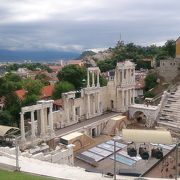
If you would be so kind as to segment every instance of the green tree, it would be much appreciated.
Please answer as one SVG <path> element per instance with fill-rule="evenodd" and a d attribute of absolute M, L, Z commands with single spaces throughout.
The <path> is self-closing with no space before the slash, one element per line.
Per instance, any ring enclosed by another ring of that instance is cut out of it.
<path fill-rule="evenodd" d="M 157 77 L 155 72 L 151 71 L 150 71 L 146 77 L 145 80 L 145 90 L 147 91 L 151 89 L 157 85 Z"/>
<path fill-rule="evenodd" d="M 106 78 L 100 75 L 99 79 L 100 83 L 100 85 L 101 87 L 106 86 L 107 86 L 108 81 L 107 80 Z"/>
<path fill-rule="evenodd" d="M 55 99 L 60 99 L 62 94 L 63 93 L 75 90 L 75 88 L 73 84 L 69 82 L 65 81 L 61 81 L 61 82 L 56 83 L 54 89 L 55 89 L 52 95 L 52 98 Z"/>
<path fill-rule="evenodd" d="M 60 82 L 61 81 L 67 81 L 72 84 L 73 84 L 76 90 L 77 90 L 81 89 L 84 85 L 84 84 L 83 80 L 85 79 L 86 80 L 87 75 L 87 71 L 85 67 L 82 67 L 74 65 L 68 65 L 66 66 L 62 69 L 62 70 L 58 72 L 57 76 Z"/>
<path fill-rule="evenodd" d="M 146 93 L 145 91 L 144 97 L 147 98 L 153 98 L 155 96 L 153 92 L 149 91 L 147 91 Z"/>
<path fill-rule="evenodd" d="M 0 124 L 2 125 L 11 126 L 14 124 L 12 122 L 14 121 L 12 120 L 13 118 L 9 112 L 10 111 L 0 111 Z"/>
<path fill-rule="evenodd" d="M 174 58 L 175 57 L 176 47 L 176 41 L 172 40 L 168 40 L 165 44 L 164 49 L 166 50 L 169 57 L 173 57 Z"/>
<path fill-rule="evenodd" d="M 34 80 L 30 78 L 28 78 L 23 81 L 23 86 L 26 91 L 27 91 L 25 95 L 25 97 L 28 96 L 35 95 L 40 96 L 41 94 L 41 90 L 43 86 L 43 84 L 38 80 Z"/>

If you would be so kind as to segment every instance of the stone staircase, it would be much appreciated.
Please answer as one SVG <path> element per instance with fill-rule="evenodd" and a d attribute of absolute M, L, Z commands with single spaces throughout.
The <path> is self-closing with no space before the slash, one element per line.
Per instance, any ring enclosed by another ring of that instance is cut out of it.
<path fill-rule="evenodd" d="M 176 132 L 180 132 L 180 86 L 178 86 L 176 90 L 177 91 L 175 91 L 168 93 L 168 95 L 166 99 L 161 107 L 161 109 L 159 115 L 158 121 L 158 125 L 169 129 Z"/>

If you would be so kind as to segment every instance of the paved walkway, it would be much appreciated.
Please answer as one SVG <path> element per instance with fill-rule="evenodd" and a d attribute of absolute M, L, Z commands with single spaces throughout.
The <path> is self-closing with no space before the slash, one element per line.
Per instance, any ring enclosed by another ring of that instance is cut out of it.
<path fill-rule="evenodd" d="M 111 118 L 111 117 L 119 115 L 121 113 L 111 112 L 110 113 L 104 114 L 97 117 L 92 118 L 87 120 L 85 120 L 82 122 L 69 126 L 55 131 L 56 138 L 57 137 L 58 137 L 68 134 L 68 133 L 73 131 L 73 132 L 78 130 L 85 126 L 92 124 L 92 123 L 100 121 L 107 118 Z"/>

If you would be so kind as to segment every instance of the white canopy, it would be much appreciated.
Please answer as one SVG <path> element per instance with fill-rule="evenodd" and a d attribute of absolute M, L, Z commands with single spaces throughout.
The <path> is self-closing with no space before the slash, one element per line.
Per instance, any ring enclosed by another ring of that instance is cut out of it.
<path fill-rule="evenodd" d="M 19 130 L 19 128 L 15 127 L 6 126 L 0 125 L 0 135 L 1 137 L 9 135 L 11 135 Z M 12 130 L 11 131 L 11 132 L 8 131 Z M 9 133 L 8 134 L 8 132 L 9 132 Z"/>
<path fill-rule="evenodd" d="M 170 132 L 165 130 L 145 130 L 129 129 L 123 129 L 122 132 L 122 139 L 127 142 L 131 141 L 139 143 L 148 143 L 165 144 L 172 144 L 172 138 Z"/>

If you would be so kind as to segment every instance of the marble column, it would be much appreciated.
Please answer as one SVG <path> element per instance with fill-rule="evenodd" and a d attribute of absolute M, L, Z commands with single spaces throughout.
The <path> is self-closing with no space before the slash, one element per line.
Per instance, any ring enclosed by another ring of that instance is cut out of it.
<path fill-rule="evenodd" d="M 100 87 L 99 78 L 99 71 L 98 69 L 97 76 L 97 87 Z"/>
<path fill-rule="evenodd" d="M 21 112 L 20 114 L 21 118 L 21 141 L 24 141 L 22 142 L 26 141 L 25 134 L 24 120 L 24 113 Z"/>
<path fill-rule="evenodd" d="M 34 139 L 35 137 L 35 128 L 34 115 L 34 111 L 31 111 L 31 138 Z"/>
<path fill-rule="evenodd" d="M 122 69 L 122 83 L 124 83 L 124 69 Z"/>
<path fill-rule="evenodd" d="M 133 82 L 135 85 L 135 67 L 133 70 Z"/>
<path fill-rule="evenodd" d="M 125 104 L 124 100 L 124 96 L 125 94 L 123 89 L 122 92 L 122 104 L 121 105 L 123 109 L 124 107 L 124 102 Z"/>
<path fill-rule="evenodd" d="M 89 78 L 89 70 L 87 68 L 87 87 L 90 87 Z"/>
<path fill-rule="evenodd" d="M 100 95 L 101 94 L 97 93 L 97 105 L 98 103 L 97 107 L 97 109 L 98 107 L 97 112 L 100 113 Z"/>
<path fill-rule="evenodd" d="M 55 135 L 54 133 L 53 122 L 53 117 L 52 106 L 50 106 L 49 109 L 49 119 L 50 131 L 50 135 L 52 139 Z"/>
<path fill-rule="evenodd" d="M 81 117 L 81 107 L 79 107 L 79 117 Z"/>
<path fill-rule="evenodd" d="M 126 90 L 126 106 L 128 106 L 128 90 Z"/>
<path fill-rule="evenodd" d="M 95 95 L 93 95 L 93 114 L 95 114 Z"/>
<path fill-rule="evenodd" d="M 41 131 L 40 136 L 43 137 L 45 136 L 45 128 L 44 119 L 45 121 L 44 114 L 44 108 L 42 107 L 41 111 L 40 109 L 41 117 Z"/>
<path fill-rule="evenodd" d="M 92 87 L 95 87 L 94 75 L 94 71 L 93 69 L 92 78 Z"/>
<path fill-rule="evenodd" d="M 73 112 L 73 121 L 76 121 L 76 115 L 75 106 L 72 106 Z"/>
<path fill-rule="evenodd" d="M 131 95 L 132 97 L 131 92 L 131 88 L 129 91 L 129 105 L 131 105 Z"/>
<path fill-rule="evenodd" d="M 68 124 L 70 119 L 69 116 L 69 110 L 68 99 L 66 99 L 66 116 L 67 122 Z"/>
<path fill-rule="evenodd" d="M 132 94 L 133 98 L 132 96 L 133 100 L 133 104 L 135 104 L 135 100 L 134 102 L 135 98 L 135 89 L 132 89 L 133 94 L 132 92 Z"/>
<path fill-rule="evenodd" d="M 87 94 L 87 118 L 89 118 L 90 114 L 90 96 L 91 95 Z"/>

